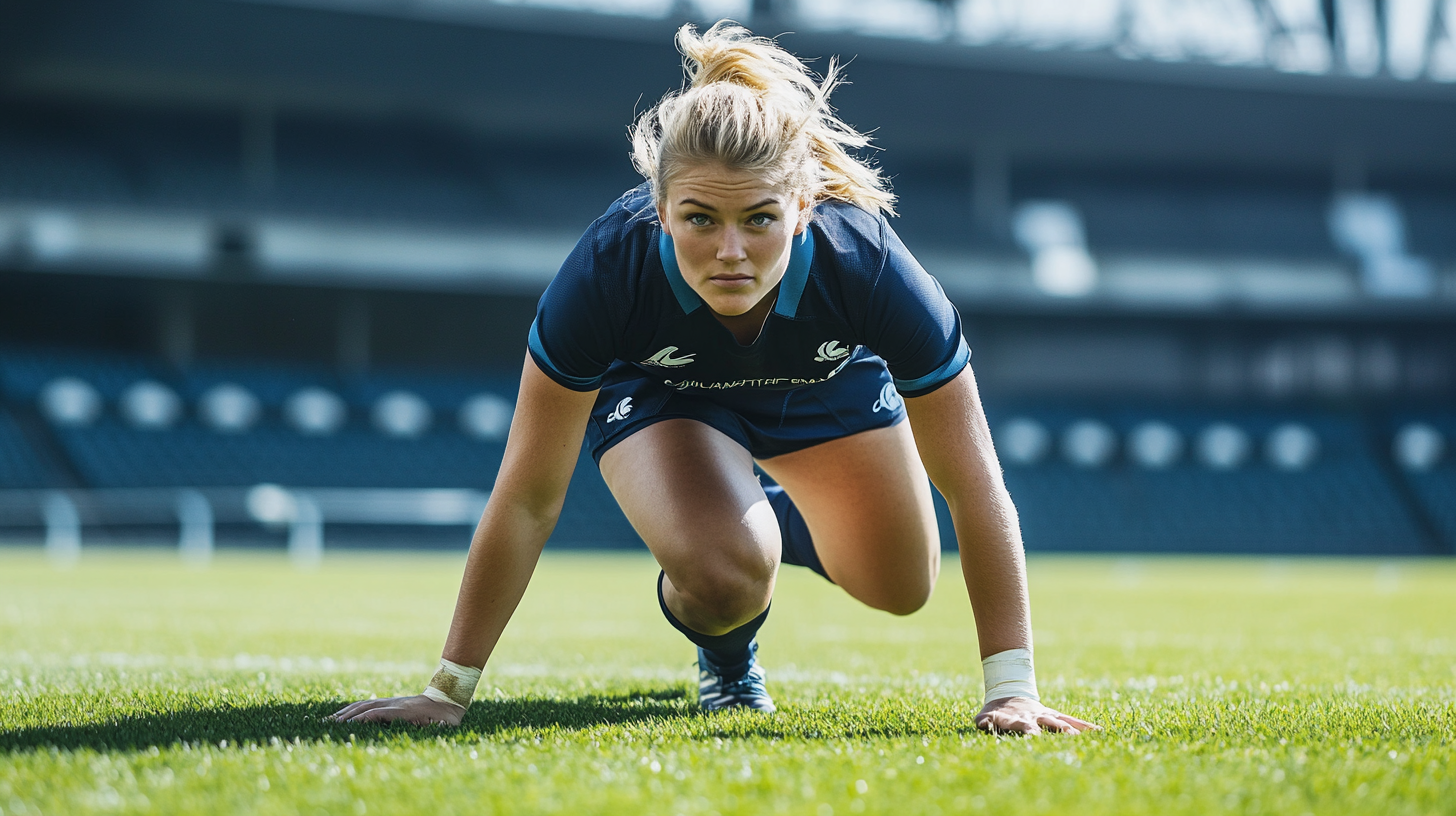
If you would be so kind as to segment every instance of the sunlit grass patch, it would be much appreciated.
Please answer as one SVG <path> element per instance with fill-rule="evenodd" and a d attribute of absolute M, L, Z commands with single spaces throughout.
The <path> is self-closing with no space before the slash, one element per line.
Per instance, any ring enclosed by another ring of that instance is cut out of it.
<path fill-rule="evenodd" d="M 905 619 L 871 612 L 805 571 L 785 569 L 761 651 L 780 714 L 702 714 L 694 707 L 692 649 L 660 619 L 651 585 L 657 569 L 641 555 L 549 555 L 484 677 L 477 700 L 460 730 L 329 723 L 322 717 L 351 698 L 418 692 L 437 658 L 462 562 L 459 555 L 332 556 L 318 573 L 295 573 L 281 556 L 224 554 L 208 571 L 187 571 L 169 553 L 89 553 L 75 571 L 54 571 L 35 552 L 0 550 L 0 810 L 4 813 L 615 813 L 638 814 L 1055 813 L 1456 813 L 1456 564 L 1442 561 L 1042 558 L 1031 561 L 1040 682 L 1050 704 L 1102 724 L 1106 730 L 1073 739 L 992 737 L 973 729 L 981 684 L 969 608 L 953 561 L 927 610 Z"/>

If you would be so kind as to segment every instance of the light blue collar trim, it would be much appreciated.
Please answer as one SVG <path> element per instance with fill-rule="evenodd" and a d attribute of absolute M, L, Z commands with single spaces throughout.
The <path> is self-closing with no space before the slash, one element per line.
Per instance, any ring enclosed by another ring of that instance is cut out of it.
<path fill-rule="evenodd" d="M 670 286 L 683 311 L 690 314 L 704 303 L 684 279 L 677 262 L 673 240 L 664 230 L 659 237 L 659 250 L 660 258 Z"/>
<path fill-rule="evenodd" d="M 806 287 L 814 252 L 814 241 L 811 228 L 806 225 L 792 247 L 790 259 L 783 279 L 781 283 L 774 312 L 782 316 L 791 318 L 796 316 L 798 304 Z"/>
<path fill-rule="evenodd" d="M 811 228 L 806 227 L 793 243 L 789 262 L 780 286 L 774 312 L 784 317 L 795 317 L 800 299 L 806 287 L 814 251 L 814 241 Z M 669 285 L 684 312 L 691 313 L 704 303 L 684 279 L 677 262 L 673 240 L 666 232 L 661 232 L 659 240 L 659 254 Z"/>

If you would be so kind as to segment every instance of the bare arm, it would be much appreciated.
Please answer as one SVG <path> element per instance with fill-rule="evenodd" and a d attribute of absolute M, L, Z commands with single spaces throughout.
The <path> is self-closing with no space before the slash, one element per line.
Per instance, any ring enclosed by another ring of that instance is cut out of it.
<path fill-rule="evenodd" d="M 982 658 L 1010 649 L 1033 647 L 1024 558 L 1017 514 L 1003 481 L 971 368 L 967 366 L 955 379 L 930 394 L 905 400 L 920 456 L 931 479 L 947 501 L 956 530 L 961 556 L 960 560 L 974 614 Z"/>
<path fill-rule="evenodd" d="M 968 365 L 955 379 L 928 395 L 906 399 L 906 406 L 920 456 L 933 483 L 948 502 L 959 543 L 961 564 L 976 624 L 982 659 L 1010 649 L 1032 649 L 1032 635 L 1025 563 L 1017 513 L 1004 483 L 972 371 Z M 1097 726 L 1049 709 L 1038 701 L 1018 696 L 988 702 L 977 717 L 977 725 L 987 730 L 1035 733 L 1044 728 L 1073 734 Z"/>
<path fill-rule="evenodd" d="M 556 524 L 580 450 L 586 424 L 597 392 L 575 392 L 561 386 L 542 373 L 528 355 L 523 371 L 521 388 L 500 471 L 472 541 L 443 657 L 459 664 L 483 668 L 526 589 L 545 543 Z"/>
<path fill-rule="evenodd" d="M 528 355 L 524 366 L 521 388 L 502 463 L 495 485 L 473 538 L 443 655 L 447 661 L 483 669 L 526 589 L 543 547 L 558 520 L 596 393 L 570 391 L 544 375 Z M 452 711 L 450 706 L 421 696 L 358 702 L 339 711 L 334 718 L 380 721 L 404 719 L 419 723 L 440 722 L 457 725 L 464 710 Z"/>

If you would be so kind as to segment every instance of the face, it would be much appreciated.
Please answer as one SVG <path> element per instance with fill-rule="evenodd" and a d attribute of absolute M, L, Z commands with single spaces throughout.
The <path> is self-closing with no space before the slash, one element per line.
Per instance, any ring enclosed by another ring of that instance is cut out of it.
<path fill-rule="evenodd" d="M 673 182 L 658 209 L 660 223 L 673 240 L 679 268 L 687 283 L 715 313 L 735 317 L 749 311 L 777 286 L 786 271 L 793 239 L 805 229 L 809 213 L 802 199 L 769 185 L 752 173 L 712 164 L 687 168 Z"/>

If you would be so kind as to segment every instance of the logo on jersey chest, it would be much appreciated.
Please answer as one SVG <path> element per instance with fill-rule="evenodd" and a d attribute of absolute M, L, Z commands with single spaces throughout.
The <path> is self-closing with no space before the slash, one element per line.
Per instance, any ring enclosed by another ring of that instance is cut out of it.
<path fill-rule="evenodd" d="M 677 346 L 667 346 L 638 364 L 642 365 L 673 368 L 685 366 L 693 362 L 697 353 L 689 353 L 676 357 L 672 356 L 680 350 Z"/>
<path fill-rule="evenodd" d="M 837 341 L 832 340 L 824 343 L 819 346 L 817 356 L 813 359 L 817 362 L 832 362 L 841 360 L 845 358 L 851 353 L 851 349 L 842 345 Z"/>

